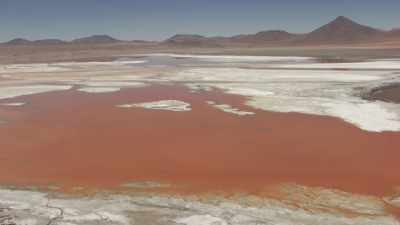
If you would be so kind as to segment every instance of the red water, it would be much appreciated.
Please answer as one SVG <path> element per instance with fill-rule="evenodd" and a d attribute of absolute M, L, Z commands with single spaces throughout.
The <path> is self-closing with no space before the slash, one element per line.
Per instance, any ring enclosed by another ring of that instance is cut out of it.
<path fill-rule="evenodd" d="M 372 133 L 363 131 L 352 125 L 335 118 L 291 113 L 278 113 L 255 110 L 243 105 L 244 98 L 217 92 L 191 93 L 181 86 L 153 86 L 144 88 L 126 89 L 120 92 L 99 94 L 82 93 L 73 90 L 48 93 L 16 98 L 11 101 L 28 102 L 24 107 L 1 107 L 0 118 L 8 118 L 8 123 L 0 125 L 0 183 L 8 184 L 39 185 L 55 184 L 65 187 L 82 186 L 94 188 L 113 188 L 130 181 L 141 180 L 163 181 L 189 185 L 191 191 L 238 190 L 256 192 L 269 185 L 284 182 L 294 182 L 302 184 L 337 188 L 347 191 L 381 195 L 400 185 L 400 133 Z M 175 99 L 191 103 L 193 110 L 189 112 L 176 112 L 135 108 L 126 109 L 114 107 L 119 104 L 153 101 Z M 257 112 L 256 116 L 242 117 L 222 112 L 208 105 L 207 100 L 230 104 L 246 110 Z"/>

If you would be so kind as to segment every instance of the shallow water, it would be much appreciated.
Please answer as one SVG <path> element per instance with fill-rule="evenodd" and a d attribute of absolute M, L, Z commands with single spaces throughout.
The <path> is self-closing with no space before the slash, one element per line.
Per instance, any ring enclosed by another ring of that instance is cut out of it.
<path fill-rule="evenodd" d="M 255 110 L 243 104 L 245 98 L 216 91 L 194 93 L 179 85 L 172 86 L 154 85 L 147 87 L 133 88 L 111 93 L 91 94 L 71 90 L 20 97 L 14 100 L 30 103 L 23 107 L 3 109 L 0 113 L 1 118 L 8 118 L 8 122 L 0 126 L 0 147 L 2 151 L 0 179 L 2 183 L 17 184 L 55 184 L 63 187 L 86 186 L 90 188 L 116 188 L 125 183 L 138 180 L 163 181 L 183 185 L 182 191 L 200 192 L 224 190 L 229 192 L 238 190 L 255 193 L 270 185 L 291 182 L 307 185 L 341 189 L 350 192 L 372 194 L 380 196 L 392 192 L 393 188 L 400 186 L 399 163 L 400 153 L 397 148 L 400 144 L 400 132 L 369 133 L 336 118 L 290 113 L 278 113 Z M 118 108 L 117 105 L 158 101 L 168 99 L 180 100 L 191 104 L 192 111 L 178 112 L 139 108 Z M 253 116 L 240 116 L 222 111 L 210 105 L 206 101 L 228 104 L 240 109 L 255 112 Z"/>

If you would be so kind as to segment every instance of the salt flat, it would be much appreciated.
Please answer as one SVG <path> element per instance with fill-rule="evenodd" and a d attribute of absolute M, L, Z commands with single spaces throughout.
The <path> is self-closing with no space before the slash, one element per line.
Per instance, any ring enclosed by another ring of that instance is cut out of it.
<path fill-rule="evenodd" d="M 224 90 L 228 93 L 243 95 L 250 97 L 247 105 L 261 109 L 282 112 L 297 112 L 310 114 L 334 116 L 354 124 L 363 129 L 370 131 L 399 131 L 400 127 L 400 107 L 396 104 L 385 103 L 377 101 L 371 102 L 361 99 L 358 95 L 356 88 L 364 88 L 373 87 L 382 82 L 395 82 L 399 79 L 397 75 L 384 71 L 339 71 L 331 70 L 327 71 L 309 70 L 297 70 L 251 69 L 225 68 L 196 68 L 182 71 L 170 79 L 182 81 L 188 81 L 196 83 L 201 86 L 218 88 Z M 373 118 L 368 115 L 380 115 Z"/>
<path fill-rule="evenodd" d="M 22 82 L 58 82 L 64 85 L 82 85 L 79 90 L 91 93 L 114 92 L 126 87 L 141 87 L 146 82 L 170 83 L 175 82 L 185 83 L 189 88 L 218 88 L 228 93 L 251 97 L 247 105 L 260 109 L 281 112 L 295 112 L 338 117 L 365 130 L 375 132 L 400 130 L 400 108 L 398 104 L 385 103 L 377 101 L 373 102 L 361 99 L 360 89 L 368 90 L 383 84 L 395 83 L 400 81 L 400 75 L 395 73 L 400 67 L 399 61 L 394 59 L 383 60 L 379 59 L 352 63 L 315 63 L 316 59 L 308 57 L 237 56 L 221 55 L 222 56 L 202 55 L 154 54 L 150 54 L 142 60 L 131 60 L 107 62 L 76 62 L 47 64 L 7 65 L 2 67 L 0 74 L 23 73 L 27 75 L 17 78 Z M 191 67 L 167 64 L 162 68 L 147 68 L 145 63 L 151 62 L 153 56 L 169 58 L 194 58 L 211 63 L 205 66 L 199 65 Z M 39 93 L 38 87 L 25 86 L 25 88 L 6 87 L 0 87 L 0 98 Z M 224 62 L 235 63 L 247 62 L 250 68 L 238 68 L 233 64 L 220 67 Z M 252 63 L 265 63 L 268 67 L 273 62 L 273 68 L 251 68 Z M 74 81 L 68 81 L 69 74 L 64 74 L 66 70 L 78 78 Z M 143 74 L 138 73 L 137 67 L 145 69 Z M 40 79 L 40 71 L 47 75 Z M 91 73 L 91 69 L 97 72 L 100 68 L 103 72 Z M 337 68 L 350 69 L 345 71 L 336 70 Z M 380 116 L 370 117 L 371 113 Z M 10 94 L 17 91 L 22 94 Z M 361 71 L 352 69 L 363 69 Z"/>

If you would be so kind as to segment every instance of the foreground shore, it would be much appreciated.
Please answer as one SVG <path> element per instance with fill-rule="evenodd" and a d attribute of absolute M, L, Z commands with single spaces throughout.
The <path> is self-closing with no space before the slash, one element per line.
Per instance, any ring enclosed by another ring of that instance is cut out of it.
<path fill-rule="evenodd" d="M 291 225 L 299 224 L 312 225 L 317 223 L 341 225 L 349 224 L 356 225 L 398 225 L 399 222 L 393 212 L 399 203 L 398 199 L 389 197 L 385 199 L 367 196 L 349 194 L 341 191 L 317 188 L 311 188 L 295 185 L 283 185 L 275 191 L 280 194 L 275 197 L 261 198 L 257 196 L 239 194 L 229 197 L 217 194 L 184 196 L 174 195 L 137 193 L 99 193 L 95 195 L 65 195 L 52 192 L 41 192 L 29 190 L 0 189 L 0 224 L 22 224 L 26 225 L 47 224 L 86 224 L 114 224 L 118 225 L 139 224 L 145 225 L 156 224 L 162 224 L 175 225 L 179 224 L 190 225 L 202 224 L 207 225 L 223 225 L 230 224 L 234 225 L 249 224 L 286 224 Z"/>

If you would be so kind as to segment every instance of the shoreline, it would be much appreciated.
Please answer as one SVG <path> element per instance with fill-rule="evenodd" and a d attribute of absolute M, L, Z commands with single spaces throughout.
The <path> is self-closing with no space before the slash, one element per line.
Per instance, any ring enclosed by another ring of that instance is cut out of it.
<path fill-rule="evenodd" d="M 329 189 L 310 188 L 296 185 L 287 185 L 280 188 L 280 193 L 274 197 L 261 197 L 239 194 L 228 196 L 217 194 L 183 196 L 148 193 L 98 193 L 94 195 L 84 195 L 72 196 L 53 193 L 22 190 L 8 190 L 0 188 L 0 222 L 7 224 L 17 224 L 34 225 L 39 223 L 56 224 L 117 224 L 126 225 L 139 222 L 142 224 L 166 224 L 171 225 L 180 224 L 193 225 L 198 221 L 204 223 L 209 220 L 213 224 L 259 224 L 280 223 L 292 225 L 296 224 L 300 221 L 306 225 L 312 225 L 324 218 L 324 221 L 336 224 L 371 224 L 394 225 L 398 224 L 400 214 L 396 213 L 397 208 L 391 203 L 375 197 L 356 195 Z"/>

